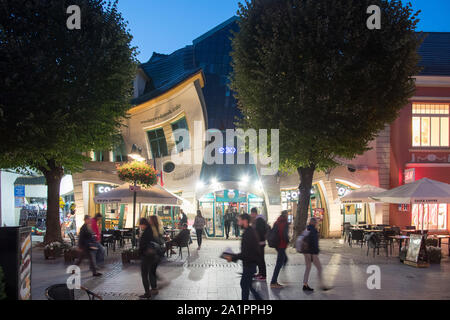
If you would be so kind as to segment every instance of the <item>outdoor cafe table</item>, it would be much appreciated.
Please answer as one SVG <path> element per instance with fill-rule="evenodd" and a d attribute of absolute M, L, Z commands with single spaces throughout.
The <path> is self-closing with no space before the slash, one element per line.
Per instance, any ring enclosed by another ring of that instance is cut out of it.
<path fill-rule="evenodd" d="M 441 247 L 442 241 L 442 239 L 449 239 L 447 243 L 448 247 L 448 252 L 450 257 L 450 235 L 432 235 L 428 237 L 431 238 L 437 238 L 439 242 L 439 245 L 437 246 Z"/>
<path fill-rule="evenodd" d="M 398 235 L 394 235 L 396 236 L 390 236 L 390 238 L 394 239 L 399 241 L 399 252 L 401 252 L 402 247 L 402 243 L 404 239 L 405 241 L 411 238 L 408 236 Z"/>

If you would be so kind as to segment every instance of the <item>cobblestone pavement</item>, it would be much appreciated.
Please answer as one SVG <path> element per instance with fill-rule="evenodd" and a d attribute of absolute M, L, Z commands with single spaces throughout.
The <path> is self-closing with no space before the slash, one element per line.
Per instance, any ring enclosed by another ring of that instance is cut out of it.
<path fill-rule="evenodd" d="M 367 257 L 365 248 L 356 247 L 350 248 L 339 240 L 326 239 L 321 241 L 321 258 L 326 284 L 333 286 L 332 290 L 324 292 L 318 290 L 313 293 L 304 293 L 301 288 L 305 267 L 303 255 L 295 253 L 295 249 L 288 249 L 289 262 L 279 275 L 279 282 L 287 286 L 282 289 L 271 289 L 269 285 L 276 260 L 276 253 L 274 249 L 266 248 L 266 259 L 268 279 L 267 283 L 258 281 L 253 284 L 265 299 L 278 300 L 363 299 L 450 299 L 450 259 L 445 255 L 441 263 L 425 269 L 420 269 L 401 264 L 398 259 L 398 250 L 392 256 L 386 257 L 384 251 L 374 258 L 371 252 Z M 175 255 L 163 261 L 158 268 L 160 294 L 151 299 L 160 300 L 238 300 L 241 296 L 239 283 L 240 279 L 241 265 L 227 262 L 219 257 L 225 247 L 230 247 L 235 252 L 239 251 L 240 241 L 230 240 L 206 240 L 201 250 L 196 250 L 196 244 L 191 245 L 189 258 L 184 248 L 183 259 Z M 102 278 L 92 278 L 86 262 L 82 267 L 82 285 L 103 296 L 104 300 L 136 300 L 143 291 L 140 275 L 140 266 L 138 262 L 122 265 L 119 251 L 114 254 L 110 252 Z M 33 299 L 45 299 L 44 290 L 51 284 L 64 283 L 67 278 L 63 261 L 46 261 L 39 258 L 39 252 L 33 260 Z M 367 269 L 368 265 L 378 265 L 381 270 L 381 290 L 371 290 L 367 289 Z M 310 286 L 314 288 L 318 287 L 317 274 L 313 266 L 310 277 Z M 85 295 L 76 297 L 80 299 L 86 299 Z M 445 245 L 443 251 L 447 252 Z"/>

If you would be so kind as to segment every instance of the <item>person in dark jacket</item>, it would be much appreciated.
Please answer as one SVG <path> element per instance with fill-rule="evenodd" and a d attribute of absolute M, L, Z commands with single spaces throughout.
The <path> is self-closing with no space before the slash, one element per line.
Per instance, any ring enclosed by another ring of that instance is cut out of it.
<path fill-rule="evenodd" d="M 187 224 L 185 224 L 181 226 L 183 229 L 171 240 L 166 243 L 167 249 L 168 250 L 170 250 L 171 254 L 176 254 L 173 250 L 173 246 L 177 246 L 184 245 L 189 242 L 190 236 L 190 232 Z"/>
<path fill-rule="evenodd" d="M 229 209 L 227 209 L 224 216 L 224 223 L 226 239 L 229 239 L 229 234 L 231 226 L 232 220 L 232 216 Z"/>
<path fill-rule="evenodd" d="M 272 278 L 270 286 L 273 288 L 277 288 L 279 289 L 284 287 L 278 283 L 278 276 L 280 271 L 283 266 L 287 264 L 288 259 L 286 253 L 286 249 L 289 242 L 289 237 L 288 233 L 289 229 L 288 218 L 288 211 L 284 209 L 279 217 L 275 223 L 273 228 L 278 232 L 278 240 L 279 238 L 278 244 L 276 248 L 277 252 L 277 259 L 276 264 Z"/>
<path fill-rule="evenodd" d="M 79 237 L 79 246 L 81 253 L 78 261 L 75 265 L 80 265 L 84 257 L 87 256 L 89 260 L 90 266 L 91 271 L 93 272 L 93 276 L 101 276 L 102 274 L 97 271 L 96 258 L 97 252 L 95 235 L 91 228 L 91 219 L 89 215 L 85 215 L 84 219 L 84 223 L 80 230 Z"/>
<path fill-rule="evenodd" d="M 249 294 L 251 291 L 257 301 L 262 299 L 258 292 L 253 288 L 252 283 L 253 277 L 256 271 L 256 267 L 260 259 L 260 249 L 258 237 L 255 230 L 250 227 L 250 215 L 245 213 L 240 215 L 238 221 L 240 227 L 244 230 L 241 243 L 241 253 L 234 255 L 224 255 L 229 262 L 233 261 L 242 260 L 243 264 L 243 271 L 241 281 L 240 283 L 242 291 L 242 300 L 249 300 Z"/>
<path fill-rule="evenodd" d="M 181 208 L 180 215 L 181 213 L 180 226 L 183 226 L 184 224 L 188 224 L 188 220 L 187 216 Z"/>
<path fill-rule="evenodd" d="M 141 231 L 141 235 L 139 241 L 139 246 L 138 251 L 141 258 L 141 273 L 145 294 L 140 296 L 141 299 L 150 299 L 152 295 L 158 294 L 156 271 L 158 263 L 160 258 L 152 244 L 152 243 L 158 243 L 159 239 L 155 239 L 151 226 L 147 219 L 141 217 L 139 224 Z M 150 285 L 152 289 L 150 290 Z"/>
<path fill-rule="evenodd" d="M 309 276 L 312 264 L 317 268 L 320 285 L 322 290 L 330 290 L 323 285 L 322 270 L 321 264 L 319 258 L 319 234 L 316 228 L 317 221 L 315 218 L 311 218 L 307 228 L 308 233 L 306 241 L 308 242 L 307 248 L 304 253 L 306 267 L 304 276 L 303 289 L 305 291 L 313 291 L 314 289 L 310 288 L 308 284 Z"/>
<path fill-rule="evenodd" d="M 238 221 L 239 215 L 237 209 L 235 208 L 232 214 L 232 223 L 235 237 L 238 238 L 240 235 L 239 225 Z"/>
<path fill-rule="evenodd" d="M 268 226 L 266 222 L 262 216 L 258 216 L 257 208 L 252 208 L 251 211 L 252 227 L 254 227 L 258 235 L 261 254 L 261 258 L 258 264 L 258 273 L 255 278 L 261 281 L 266 281 L 266 266 L 264 253 L 265 249 L 266 241 L 266 235 L 268 230 Z"/>

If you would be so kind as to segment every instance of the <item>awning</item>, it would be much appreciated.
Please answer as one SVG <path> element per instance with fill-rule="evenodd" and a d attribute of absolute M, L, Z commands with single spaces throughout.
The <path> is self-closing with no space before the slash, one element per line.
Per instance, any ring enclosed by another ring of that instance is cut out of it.
<path fill-rule="evenodd" d="M 152 204 L 173 206 L 177 206 L 182 205 L 183 199 L 175 195 L 164 188 L 158 185 L 153 186 L 149 188 L 140 187 L 142 188 L 136 192 L 136 202 L 144 204 Z M 94 198 L 94 202 L 99 204 L 116 203 L 133 203 L 133 191 L 129 190 L 131 185 L 127 183 L 117 188 L 105 193 L 99 195 Z"/>

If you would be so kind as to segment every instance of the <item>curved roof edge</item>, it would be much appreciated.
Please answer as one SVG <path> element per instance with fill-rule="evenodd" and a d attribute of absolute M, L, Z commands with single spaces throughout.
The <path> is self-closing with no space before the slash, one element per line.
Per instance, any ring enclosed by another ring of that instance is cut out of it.
<path fill-rule="evenodd" d="M 207 38 L 218 31 L 222 29 L 228 25 L 240 19 L 238 18 L 240 17 L 234 16 L 230 18 L 212 29 L 199 37 L 195 39 L 194 39 L 192 43 L 195 45 L 203 40 Z"/>

